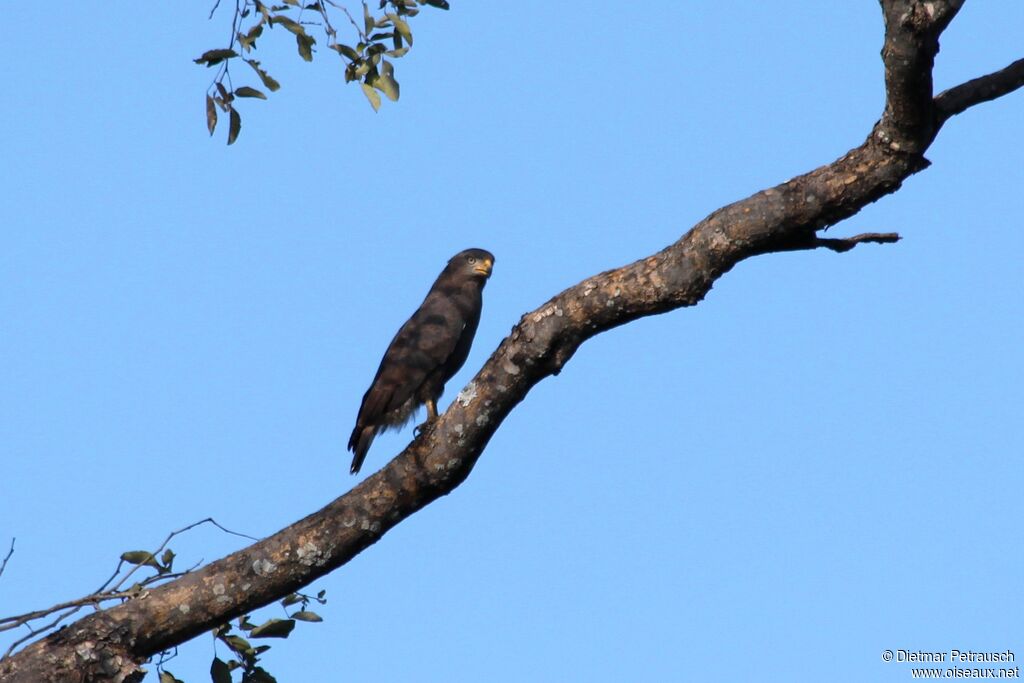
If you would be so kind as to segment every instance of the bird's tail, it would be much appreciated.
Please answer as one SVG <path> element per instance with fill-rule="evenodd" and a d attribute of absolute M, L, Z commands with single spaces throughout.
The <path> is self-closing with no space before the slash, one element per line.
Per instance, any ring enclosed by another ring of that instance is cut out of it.
<path fill-rule="evenodd" d="M 354 474 L 358 473 L 364 461 L 366 455 L 376 435 L 376 429 L 372 426 L 363 426 L 357 425 L 353 431 L 348 444 L 348 449 L 354 453 L 353 458 L 349 473 Z"/>

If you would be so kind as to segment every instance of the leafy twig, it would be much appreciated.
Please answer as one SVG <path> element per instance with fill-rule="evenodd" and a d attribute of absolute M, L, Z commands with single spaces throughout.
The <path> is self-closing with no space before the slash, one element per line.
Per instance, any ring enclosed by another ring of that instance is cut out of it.
<path fill-rule="evenodd" d="M 240 58 L 254 69 L 265 87 L 274 93 L 280 86 L 252 56 L 258 39 L 278 26 L 294 36 L 298 52 L 304 61 L 313 62 L 317 41 L 307 26 L 319 26 L 326 36 L 326 45 L 344 60 L 345 82 L 359 82 L 362 91 L 375 111 L 381 107 L 381 94 L 393 101 L 399 100 L 400 92 L 393 61 L 407 54 L 413 43 L 413 34 L 408 21 L 418 15 L 423 6 L 449 9 L 448 0 L 381 0 L 374 11 L 363 1 L 362 23 L 356 20 L 345 5 L 335 0 L 322 0 L 306 5 L 296 0 L 284 0 L 284 4 L 266 4 L 261 0 L 236 0 L 227 47 L 208 50 L 192 61 L 207 67 L 216 67 L 215 75 L 205 94 L 207 128 L 212 136 L 218 122 L 218 109 L 229 116 L 227 144 L 234 144 L 242 127 L 237 98 L 268 99 L 265 92 L 242 84 L 237 90 L 231 82 L 230 67 L 232 60 Z M 342 12 L 355 30 L 356 41 L 349 45 L 338 42 L 338 35 L 331 16 L 334 11 Z M 308 9 L 319 15 L 319 20 L 303 19 Z"/>
<path fill-rule="evenodd" d="M 211 524 L 226 533 L 257 542 L 261 539 L 228 529 L 211 518 L 206 518 L 169 533 L 155 552 L 139 552 L 140 561 L 129 559 L 137 553 L 123 553 L 112 575 L 92 594 L 20 615 L 0 618 L 0 632 L 26 626 L 29 632 L 11 644 L 0 659 L 6 658 L 23 643 L 32 638 L 53 629 L 82 608 L 90 605 L 99 608 L 99 604 L 112 600 L 127 600 L 140 596 L 144 588 L 188 574 L 200 566 L 201 561 L 182 572 L 171 572 L 170 567 L 174 557 L 173 551 L 165 550 L 173 538 L 203 524 Z M 126 590 L 121 589 L 133 575 L 144 565 L 157 569 L 157 574 L 147 577 Z M 30 623 L 59 612 L 54 619 L 42 626 L 34 627 Z M 15 542 L 12 538 L 11 548 L 0 566 L 0 574 L 13 552 Z M 131 569 L 121 576 L 125 564 L 132 564 Z M 162 553 L 165 559 L 162 565 L 155 558 Z"/>

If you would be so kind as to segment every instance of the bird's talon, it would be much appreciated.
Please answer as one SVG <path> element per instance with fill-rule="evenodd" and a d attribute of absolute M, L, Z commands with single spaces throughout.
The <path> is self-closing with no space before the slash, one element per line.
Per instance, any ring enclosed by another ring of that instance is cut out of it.
<path fill-rule="evenodd" d="M 432 419 L 428 419 L 422 423 L 414 427 L 414 437 L 418 438 L 420 436 L 433 424 L 436 418 Z"/>

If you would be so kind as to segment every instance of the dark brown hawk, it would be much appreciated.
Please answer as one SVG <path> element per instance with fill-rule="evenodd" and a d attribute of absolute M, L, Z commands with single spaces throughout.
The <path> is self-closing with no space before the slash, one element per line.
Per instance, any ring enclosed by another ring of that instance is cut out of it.
<path fill-rule="evenodd" d="M 412 418 L 418 407 L 425 404 L 427 408 L 427 424 L 437 418 L 437 402 L 443 392 L 445 383 L 461 368 L 467 357 L 481 316 L 483 288 L 492 270 L 494 258 L 487 250 L 467 249 L 452 257 L 431 288 L 424 301 L 412 316 L 400 329 L 387 348 L 373 381 L 364 396 L 348 446 L 354 454 L 350 471 L 357 474 L 375 436 L 386 429 L 400 429 Z"/>

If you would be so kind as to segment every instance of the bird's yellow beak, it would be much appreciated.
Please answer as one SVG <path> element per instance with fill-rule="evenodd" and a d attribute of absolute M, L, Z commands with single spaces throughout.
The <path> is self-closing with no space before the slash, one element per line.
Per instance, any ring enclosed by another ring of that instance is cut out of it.
<path fill-rule="evenodd" d="M 483 275 L 488 276 L 491 274 L 493 266 L 493 261 L 490 259 L 484 259 L 481 263 L 474 268 L 474 271 Z"/>

